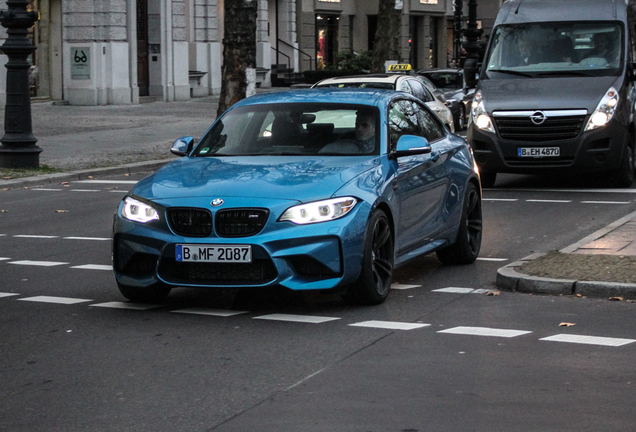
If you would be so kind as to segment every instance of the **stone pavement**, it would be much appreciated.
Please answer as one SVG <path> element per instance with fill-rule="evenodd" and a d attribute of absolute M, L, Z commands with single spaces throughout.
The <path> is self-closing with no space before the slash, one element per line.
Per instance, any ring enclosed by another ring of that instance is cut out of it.
<path fill-rule="evenodd" d="M 127 106 L 74 106 L 54 105 L 50 102 L 32 104 L 33 132 L 42 150 L 39 163 L 62 172 L 24 178 L 0 178 L 0 189 L 47 183 L 56 183 L 88 178 L 89 176 L 154 171 L 174 158 L 169 151 L 172 141 L 182 136 L 200 137 L 214 121 L 218 104 L 218 96 L 210 96 L 182 102 L 167 102 L 146 100 L 141 105 Z M 636 298 L 636 284 L 618 284 L 602 280 L 592 281 L 565 280 L 531 276 L 519 272 L 520 267 L 542 255 L 535 254 L 499 269 L 497 276 L 497 284 L 501 289 L 523 292 L 572 295 L 584 292 L 588 296 Z M 636 256 L 636 212 L 560 251 L 569 254 L 592 254 L 601 256 Z M 4 115 L 0 110 L 0 130 L 4 131 Z M 259 92 L 286 90 L 282 89 L 258 89 Z M 632 270 L 636 275 L 636 264 Z"/>

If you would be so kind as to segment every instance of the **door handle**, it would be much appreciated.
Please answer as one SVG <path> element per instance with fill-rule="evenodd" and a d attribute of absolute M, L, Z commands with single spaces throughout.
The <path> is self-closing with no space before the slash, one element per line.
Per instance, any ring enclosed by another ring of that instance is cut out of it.
<path fill-rule="evenodd" d="M 431 161 L 436 162 L 440 157 L 440 153 L 438 152 L 432 152 L 431 155 Z"/>

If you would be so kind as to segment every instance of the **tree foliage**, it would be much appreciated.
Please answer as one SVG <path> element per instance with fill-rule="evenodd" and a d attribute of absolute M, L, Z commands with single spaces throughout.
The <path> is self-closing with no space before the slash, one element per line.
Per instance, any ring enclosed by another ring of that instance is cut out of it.
<path fill-rule="evenodd" d="M 246 68 L 255 68 L 256 54 L 256 34 L 257 0 L 225 0 L 224 5 L 224 27 L 222 77 L 219 105 L 217 112 L 217 117 L 235 103 L 246 97 L 247 82 L 246 75 Z"/>

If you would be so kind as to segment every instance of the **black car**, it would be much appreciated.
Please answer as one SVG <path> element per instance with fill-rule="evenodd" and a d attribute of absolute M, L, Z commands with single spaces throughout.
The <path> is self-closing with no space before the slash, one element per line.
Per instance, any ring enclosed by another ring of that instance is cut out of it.
<path fill-rule="evenodd" d="M 429 79 L 434 85 L 444 93 L 447 105 L 453 114 L 455 127 L 456 130 L 462 130 L 466 127 L 474 90 L 467 88 L 463 69 L 455 69 L 449 68 L 447 69 L 430 69 L 417 71 L 417 74 Z"/>

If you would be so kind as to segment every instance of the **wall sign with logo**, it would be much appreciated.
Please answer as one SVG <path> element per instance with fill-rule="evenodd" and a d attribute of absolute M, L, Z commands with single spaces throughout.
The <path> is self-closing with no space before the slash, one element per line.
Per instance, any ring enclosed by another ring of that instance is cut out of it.
<path fill-rule="evenodd" d="M 71 79 L 82 80 L 87 80 L 91 79 L 91 58 L 90 47 L 86 46 L 87 47 L 71 47 Z"/>

